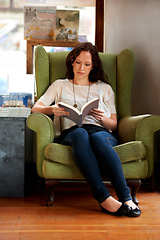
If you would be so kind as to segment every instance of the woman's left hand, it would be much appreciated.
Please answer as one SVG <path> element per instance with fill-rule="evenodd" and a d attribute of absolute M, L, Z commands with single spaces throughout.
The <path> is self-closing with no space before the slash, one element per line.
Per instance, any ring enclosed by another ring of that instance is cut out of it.
<path fill-rule="evenodd" d="M 109 130 L 114 131 L 117 127 L 117 118 L 116 114 L 111 114 L 110 118 L 106 116 L 103 110 L 101 109 L 95 109 L 91 110 L 90 114 L 96 119 L 99 121 L 102 126 Z"/>
<path fill-rule="evenodd" d="M 103 121 L 103 119 L 105 115 L 103 110 L 99 109 L 94 109 L 92 110 L 91 110 L 90 114 L 99 121 Z"/>

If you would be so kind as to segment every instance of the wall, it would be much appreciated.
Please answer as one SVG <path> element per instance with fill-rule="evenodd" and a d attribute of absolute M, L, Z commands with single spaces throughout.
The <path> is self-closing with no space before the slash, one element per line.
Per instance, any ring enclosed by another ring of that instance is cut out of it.
<path fill-rule="evenodd" d="M 135 75 L 133 83 L 132 96 L 132 115 L 148 113 L 156 114 L 160 114 L 160 1 L 158 0 L 105 0 L 105 51 L 109 53 L 113 53 L 117 54 L 126 48 L 132 48 L 135 53 Z"/>

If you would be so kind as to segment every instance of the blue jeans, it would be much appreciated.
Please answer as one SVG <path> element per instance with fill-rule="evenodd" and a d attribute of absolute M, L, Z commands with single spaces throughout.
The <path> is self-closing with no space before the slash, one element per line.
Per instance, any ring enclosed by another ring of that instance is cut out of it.
<path fill-rule="evenodd" d="M 130 194 L 130 190 L 127 185 L 124 176 L 119 156 L 113 148 L 114 145 L 115 147 L 118 143 L 116 139 L 110 132 L 104 131 L 95 132 L 90 135 L 88 133 L 84 128 L 76 128 L 69 132 L 64 138 L 61 143 L 62 144 L 71 146 L 73 150 L 73 155 L 75 162 L 77 166 L 88 183 L 90 184 L 94 198 L 100 203 L 107 199 L 110 195 L 108 189 L 106 189 L 105 185 L 102 180 L 101 173 L 106 177 L 109 177 L 116 191 L 117 196 L 120 202 L 124 202 L 132 199 Z"/>

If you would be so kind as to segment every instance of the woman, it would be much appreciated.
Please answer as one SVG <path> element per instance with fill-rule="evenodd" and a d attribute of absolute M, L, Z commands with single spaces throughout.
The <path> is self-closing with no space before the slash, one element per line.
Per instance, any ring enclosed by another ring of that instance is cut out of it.
<path fill-rule="evenodd" d="M 114 98 L 114 93 L 111 87 L 108 83 L 102 68 L 102 64 L 95 46 L 88 42 L 77 45 L 69 54 L 66 60 L 67 70 L 67 79 L 62 79 L 55 81 L 33 107 L 31 112 L 40 112 L 49 115 L 54 114 L 54 118 L 57 136 L 59 133 L 58 141 L 63 144 L 72 146 L 74 159 L 77 166 L 91 187 L 94 198 L 98 201 L 100 206 L 103 211 L 109 214 L 119 216 L 125 215 L 131 217 L 136 217 L 141 215 L 141 211 L 134 203 L 130 194 L 130 190 L 127 185 L 124 177 L 119 157 L 113 148 L 118 144 L 117 140 L 112 133 L 117 127 L 117 119 Z M 58 102 L 63 101 L 79 109 L 87 102 L 95 97 L 99 97 L 99 105 L 98 109 L 93 109 L 90 113 L 83 121 L 83 126 L 80 128 L 73 122 L 69 119 L 60 117 L 70 114 L 58 106 Z M 101 174 L 107 177 L 109 177 L 117 193 L 118 200 L 112 197 L 102 181 Z M 60 126 L 63 131 L 60 133 Z M 51 105 L 54 101 L 56 105 Z"/>

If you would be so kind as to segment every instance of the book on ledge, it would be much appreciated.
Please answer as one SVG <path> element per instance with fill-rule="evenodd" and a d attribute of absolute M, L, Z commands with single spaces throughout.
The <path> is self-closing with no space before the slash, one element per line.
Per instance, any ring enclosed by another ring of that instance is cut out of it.
<path fill-rule="evenodd" d="M 70 114 L 71 115 L 66 115 L 62 116 L 65 117 L 71 120 L 77 124 L 79 128 L 80 127 L 82 126 L 83 119 L 88 115 L 89 115 L 91 110 L 95 108 L 98 108 L 99 99 L 97 98 L 95 98 L 91 100 L 85 104 L 84 105 L 81 110 L 80 112 L 77 108 L 76 108 L 70 105 L 63 102 L 59 102 L 58 104 L 60 108 L 61 107 L 65 109 L 65 111 L 69 112 Z"/>

